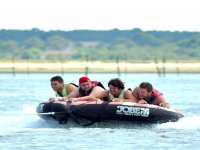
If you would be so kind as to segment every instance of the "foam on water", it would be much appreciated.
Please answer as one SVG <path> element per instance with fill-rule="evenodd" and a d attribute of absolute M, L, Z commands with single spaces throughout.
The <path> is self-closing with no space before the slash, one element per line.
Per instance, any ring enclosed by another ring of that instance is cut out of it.
<path fill-rule="evenodd" d="M 61 126 L 57 123 L 58 122 L 52 121 L 47 122 L 43 120 L 38 117 L 35 110 L 36 108 L 36 106 L 26 104 L 22 106 L 22 111 L 20 112 L 15 112 L 11 111 L 8 113 L 2 113 L 2 115 L 0 117 L 1 122 L 0 127 L 1 132 L 3 130 L 17 129 L 22 128 L 53 128 Z"/>
<path fill-rule="evenodd" d="M 185 129 L 183 130 L 192 129 L 200 129 L 200 116 L 190 116 L 182 118 L 177 122 L 171 122 L 160 124 L 157 126 L 157 128 L 162 129 L 170 129 L 168 128 L 177 129 Z"/>

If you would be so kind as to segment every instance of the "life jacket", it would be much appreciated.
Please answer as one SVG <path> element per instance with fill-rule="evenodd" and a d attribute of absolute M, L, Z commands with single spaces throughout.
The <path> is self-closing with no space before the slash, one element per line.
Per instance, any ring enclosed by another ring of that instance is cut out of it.
<path fill-rule="evenodd" d="M 92 87 L 86 94 L 85 91 L 80 88 L 79 89 L 79 93 L 78 97 L 88 96 L 92 91 L 95 86 L 99 86 L 103 88 L 104 89 L 105 89 L 101 82 L 97 81 L 92 81 Z"/>
<path fill-rule="evenodd" d="M 164 95 L 162 93 L 155 89 L 152 90 L 152 95 L 147 101 L 148 104 L 153 104 L 155 99 L 161 95 Z"/>
<path fill-rule="evenodd" d="M 121 90 L 121 92 L 119 96 L 118 97 L 114 97 L 114 95 L 109 92 L 109 96 L 108 99 L 109 101 L 113 101 L 114 98 L 124 99 L 125 90 Z"/>
<path fill-rule="evenodd" d="M 55 92 L 57 98 L 58 97 L 66 97 L 68 95 L 67 90 L 67 84 L 64 84 L 64 86 L 61 92 L 61 93 L 58 91 Z"/>

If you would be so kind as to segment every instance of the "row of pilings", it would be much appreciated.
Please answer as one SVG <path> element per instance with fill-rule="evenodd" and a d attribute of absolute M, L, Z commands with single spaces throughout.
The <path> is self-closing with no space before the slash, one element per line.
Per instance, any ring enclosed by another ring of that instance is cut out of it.
<path fill-rule="evenodd" d="M 158 77 L 164 77 L 166 74 L 166 58 L 164 57 L 163 56 L 162 60 L 154 59 L 155 69 L 157 73 Z M 114 66 L 113 64 L 113 68 L 116 68 L 114 72 L 116 72 L 117 76 L 120 77 L 122 73 L 127 74 L 128 70 L 127 72 L 128 69 L 126 65 L 124 66 L 123 67 L 125 68 L 120 67 L 120 62 L 121 64 L 119 57 L 116 57 L 115 64 Z M 82 64 L 86 67 L 85 68 L 83 72 L 86 76 L 90 73 L 90 67 L 88 54 L 85 59 L 85 65 L 84 63 Z M 16 65 L 16 61 L 13 56 L 12 61 L 12 66 L 11 68 L 13 76 L 15 76 L 17 72 L 18 72 L 15 63 Z M 65 74 L 65 70 L 66 68 L 64 67 L 65 63 L 61 58 L 60 63 L 61 64 L 57 67 L 60 67 L 60 74 L 64 75 Z M 28 76 L 31 72 L 31 68 L 29 66 L 29 60 L 27 60 L 26 63 L 26 72 Z M 176 61 L 176 74 L 178 75 L 180 74 L 179 63 L 180 62 Z M 126 64 L 126 62 L 124 63 Z"/>

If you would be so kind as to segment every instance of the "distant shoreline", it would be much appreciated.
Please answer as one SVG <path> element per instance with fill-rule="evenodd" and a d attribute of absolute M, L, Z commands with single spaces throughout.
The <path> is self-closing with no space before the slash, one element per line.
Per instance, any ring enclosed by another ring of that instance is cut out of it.
<path fill-rule="evenodd" d="M 200 62 L 196 63 L 164 63 L 166 64 L 160 63 L 156 64 L 152 62 L 146 63 L 117 63 L 119 64 L 114 63 L 92 62 L 88 62 L 87 64 L 84 62 L 74 62 L 58 63 L 60 62 L 54 63 L 32 63 L 14 62 L 16 63 L 6 62 L 7 63 L 0 62 L 0 73 L 14 73 L 12 72 L 21 73 L 28 73 L 26 72 L 33 73 L 61 73 L 59 72 L 68 73 L 80 73 L 88 71 L 90 73 L 111 73 L 118 72 L 125 73 L 123 72 L 130 73 L 200 73 Z"/>

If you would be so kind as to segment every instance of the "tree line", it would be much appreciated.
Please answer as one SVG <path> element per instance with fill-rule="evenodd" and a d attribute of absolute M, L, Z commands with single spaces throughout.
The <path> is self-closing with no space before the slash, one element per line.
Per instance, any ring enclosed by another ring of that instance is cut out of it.
<path fill-rule="evenodd" d="M 61 60 L 65 61 L 70 60 L 83 60 L 88 59 L 94 61 L 115 61 L 116 59 L 133 62 L 138 61 L 150 61 L 164 58 L 170 61 L 198 61 L 200 58 L 200 32 L 181 32 L 159 31 L 143 31 L 137 28 L 130 30 L 121 30 L 117 29 L 101 31 L 102 30 L 83 30 L 63 31 L 59 30 L 53 31 L 43 31 L 35 28 L 30 30 L 6 30 L 4 29 L 0 30 L 0 60 L 10 60 L 14 58 L 16 60 L 35 60 L 54 61 Z"/>

